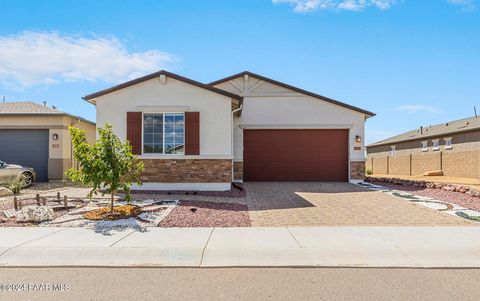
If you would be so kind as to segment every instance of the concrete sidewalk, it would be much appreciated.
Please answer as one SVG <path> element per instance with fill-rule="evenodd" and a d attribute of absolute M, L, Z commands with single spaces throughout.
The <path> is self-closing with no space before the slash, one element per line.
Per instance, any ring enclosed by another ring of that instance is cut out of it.
<path fill-rule="evenodd" d="M 201 267 L 244 266 L 317 266 L 340 267 L 480 267 L 480 227 L 289 227 L 267 228 L 151 228 L 146 232 L 127 230 L 106 235 L 89 229 L 75 228 L 28 228 L 0 228 L 0 266 L 178 266 Z"/>

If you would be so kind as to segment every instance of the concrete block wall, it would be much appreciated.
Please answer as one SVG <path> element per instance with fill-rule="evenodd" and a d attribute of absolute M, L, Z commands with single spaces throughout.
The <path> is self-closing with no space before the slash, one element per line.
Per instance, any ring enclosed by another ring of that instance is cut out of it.
<path fill-rule="evenodd" d="M 443 155 L 443 167 L 444 175 L 448 176 L 457 177 L 480 178 L 480 151 L 476 151 L 458 152 L 447 153 L 446 151 Z"/>
<path fill-rule="evenodd" d="M 421 175 L 428 171 L 441 170 L 442 168 L 442 152 L 438 152 L 434 154 L 425 154 L 411 155 L 412 159 L 411 164 L 411 175 Z"/>
<path fill-rule="evenodd" d="M 388 162 L 389 158 L 388 156 L 386 157 L 378 157 L 373 158 L 373 166 L 372 170 L 374 174 L 388 174 Z"/>
<path fill-rule="evenodd" d="M 390 157 L 389 160 L 389 168 L 388 172 L 392 174 L 399 175 L 409 175 L 411 174 L 410 165 L 410 160 L 411 160 L 410 156 L 396 156 L 394 157 Z"/>
<path fill-rule="evenodd" d="M 480 150 L 474 150 L 472 151 L 460 151 L 455 152 L 449 151 L 440 151 L 433 154 L 414 154 L 398 156 L 386 156 L 382 157 L 376 156 L 368 156 L 366 167 L 373 171 L 373 174 L 406 175 L 421 175 L 428 171 L 442 170 L 445 176 L 472 178 L 480 178 Z"/>

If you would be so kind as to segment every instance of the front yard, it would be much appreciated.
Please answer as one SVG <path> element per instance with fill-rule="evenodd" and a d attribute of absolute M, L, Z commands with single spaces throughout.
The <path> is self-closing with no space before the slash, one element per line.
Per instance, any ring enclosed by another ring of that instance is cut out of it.
<path fill-rule="evenodd" d="M 41 200 L 46 197 L 47 205 L 59 208 L 53 214 L 53 219 L 40 223 L 19 223 L 14 217 L 6 218 L 5 210 L 13 211 L 13 196 L 0 198 L 0 218 L 4 220 L 1 226 L 87 227 L 101 232 L 116 228 L 134 228 L 142 231 L 149 227 L 241 227 L 260 226 L 267 227 L 290 226 L 420 226 L 443 225 L 475 225 L 473 221 L 437 210 L 433 207 L 428 208 L 405 198 L 368 189 L 360 186 L 346 183 L 257 183 L 244 183 L 245 192 L 241 193 L 172 192 L 132 194 L 132 204 L 141 208 L 138 214 L 127 219 L 98 221 L 89 220 L 82 217 L 84 213 L 101 208 L 108 208 L 109 198 L 96 197 L 90 202 L 86 196 L 89 189 L 73 186 L 37 184 L 31 188 L 23 191 L 18 199 L 28 199 L 32 207 L 36 207 L 36 193 L 41 194 Z M 478 208 L 478 198 L 467 200 L 472 205 L 468 207 L 466 203 L 461 203 L 467 208 Z M 64 195 L 68 197 L 68 205 L 73 207 L 66 210 L 62 209 Z M 448 197 L 466 198 L 463 194 L 451 192 Z M 115 205 L 126 205 L 119 194 Z M 410 190 L 418 196 L 426 191 Z M 61 200 L 56 201 L 58 192 Z"/>
<path fill-rule="evenodd" d="M 93 220 L 85 218 L 85 214 L 103 208 L 108 208 L 110 200 L 107 196 L 103 197 L 99 194 L 90 200 L 86 196 L 90 189 L 72 185 L 40 183 L 24 190 L 20 195 L 0 198 L 0 226 L 32 226 L 65 227 L 81 227 L 90 228 L 100 231 L 116 228 L 132 228 L 143 230 L 147 227 L 245 227 L 251 226 L 247 205 L 241 203 L 201 201 L 188 199 L 199 194 L 203 197 L 208 197 L 208 193 L 195 193 L 188 192 L 165 195 L 147 194 L 133 194 L 133 200 L 129 203 L 140 210 L 132 217 L 115 220 Z M 23 209 L 19 208 L 16 212 L 14 205 L 17 198 L 17 204 L 23 208 L 52 209 L 50 219 L 39 223 L 31 222 L 19 222 L 15 215 Z M 121 194 L 116 198 L 116 205 L 120 206 L 128 204 Z M 37 203 L 37 193 L 41 197 Z M 65 208 L 65 196 L 68 208 Z M 220 194 L 228 197 L 229 193 Z M 211 195 L 219 195 L 218 192 Z"/>

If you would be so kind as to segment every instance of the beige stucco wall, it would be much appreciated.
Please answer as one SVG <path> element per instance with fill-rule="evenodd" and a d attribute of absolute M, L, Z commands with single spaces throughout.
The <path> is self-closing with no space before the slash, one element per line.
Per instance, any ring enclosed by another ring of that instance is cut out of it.
<path fill-rule="evenodd" d="M 87 133 L 87 140 L 90 144 L 95 142 L 95 125 L 66 116 L 46 116 L 24 115 L 8 116 L 2 115 L 0 119 L 0 129 L 48 129 L 49 133 L 49 179 L 61 179 L 65 178 L 64 171 L 72 165 L 72 154 L 71 139 L 67 128 L 72 125 L 84 129 Z M 58 134 L 58 140 L 53 140 L 53 134 Z"/>
<path fill-rule="evenodd" d="M 200 112 L 200 156 L 168 155 L 154 155 L 150 154 L 142 155 L 141 158 L 186 158 L 190 157 L 201 158 L 216 158 L 227 159 L 232 158 L 231 137 L 231 99 L 226 96 L 167 77 L 166 84 L 161 83 L 159 78 L 151 79 L 137 84 L 96 98 L 97 125 L 102 128 L 105 123 L 110 123 L 116 133 L 122 140 L 126 139 L 126 116 L 128 111 L 141 111 L 145 113 L 162 112 L 182 112 L 189 111 Z"/>
<path fill-rule="evenodd" d="M 433 154 L 441 151 L 445 151 L 450 153 L 455 152 L 459 152 L 475 150 L 480 150 L 480 131 L 473 131 L 471 132 L 467 132 L 456 134 L 450 134 L 438 137 L 428 137 L 415 140 L 385 145 L 376 146 L 372 146 L 367 149 L 368 157 L 379 157 L 391 155 L 391 146 L 395 144 L 396 151 L 396 155 L 400 156 L 414 154 Z M 452 138 L 452 149 L 445 149 L 445 138 Z M 431 141 L 437 139 L 439 140 L 440 149 L 435 151 L 432 148 L 433 142 Z M 428 141 L 428 149 L 426 152 L 422 151 L 422 141 Z"/>
<path fill-rule="evenodd" d="M 224 82 L 215 87 L 244 96 L 243 108 L 241 117 L 234 119 L 234 160 L 239 161 L 243 160 L 243 129 L 254 128 L 340 128 L 349 129 L 349 148 L 351 161 L 362 161 L 366 160 L 363 143 L 365 115 L 355 111 L 275 85 L 250 77 L 246 83 L 244 78 L 240 77 L 230 82 Z M 358 135 L 362 138 L 362 142 L 358 143 L 354 139 Z M 354 147 L 361 147 L 361 150 L 355 150 Z"/>

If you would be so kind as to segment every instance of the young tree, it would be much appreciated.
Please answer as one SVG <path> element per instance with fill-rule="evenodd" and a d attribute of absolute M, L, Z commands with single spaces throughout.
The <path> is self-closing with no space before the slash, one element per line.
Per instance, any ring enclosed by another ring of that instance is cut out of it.
<path fill-rule="evenodd" d="M 79 168 L 71 168 L 66 171 L 66 174 L 72 181 L 86 185 L 92 188 L 88 195 L 89 198 L 99 190 L 104 189 L 103 195 L 107 193 L 111 195 L 110 214 L 113 214 L 114 198 L 115 195 L 121 188 L 124 193 L 127 201 L 131 201 L 130 190 L 130 186 L 133 184 L 141 185 L 140 176 L 144 167 L 142 161 L 132 154 L 132 149 L 129 142 L 122 143 L 120 139 L 113 133 L 111 125 L 105 124 L 105 128 L 98 128 L 99 140 L 92 146 L 86 141 L 86 131 L 73 127 L 69 127 L 69 131 L 72 137 L 72 143 L 74 148 L 73 155 L 80 165 Z"/>

